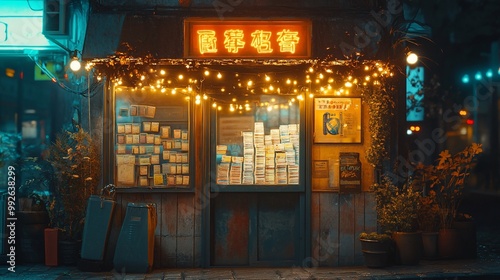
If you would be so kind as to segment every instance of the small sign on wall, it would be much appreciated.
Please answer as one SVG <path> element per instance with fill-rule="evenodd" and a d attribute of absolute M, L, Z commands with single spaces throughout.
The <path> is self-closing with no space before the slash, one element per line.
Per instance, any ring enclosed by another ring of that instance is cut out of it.
<path fill-rule="evenodd" d="M 349 152 L 341 152 L 340 154 L 339 175 L 340 173 L 339 184 L 341 193 L 357 193 L 361 192 L 361 163 L 359 159 L 359 153 Z"/>
<path fill-rule="evenodd" d="M 314 160 L 313 163 L 313 177 L 316 178 L 329 178 L 329 164 L 328 160 Z"/>

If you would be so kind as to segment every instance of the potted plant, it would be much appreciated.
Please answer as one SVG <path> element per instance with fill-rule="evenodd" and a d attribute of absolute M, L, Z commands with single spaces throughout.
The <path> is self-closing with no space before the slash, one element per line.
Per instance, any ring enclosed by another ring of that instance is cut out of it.
<path fill-rule="evenodd" d="M 379 225 L 386 231 L 391 232 L 396 245 L 399 260 L 401 264 L 410 265 L 418 264 L 421 257 L 421 234 L 417 229 L 417 212 L 420 196 L 420 192 L 416 191 L 411 185 L 406 185 L 401 188 L 395 186 L 388 177 L 383 176 L 380 184 L 376 188 L 376 197 L 380 198 L 377 204 L 381 203 L 378 210 L 379 218 L 378 216 Z"/>
<path fill-rule="evenodd" d="M 440 224 L 438 241 L 439 249 L 439 253 L 442 258 L 456 258 L 460 256 L 461 252 L 461 245 L 459 232 L 452 227 L 457 217 L 457 212 L 463 197 L 463 192 L 466 180 L 470 174 L 470 171 L 473 166 L 475 157 L 482 152 L 482 144 L 473 143 L 456 154 L 452 154 L 447 150 L 442 151 L 434 164 L 425 165 L 421 163 L 416 166 L 416 174 L 419 174 L 418 180 L 422 183 L 430 185 L 430 193 L 434 193 L 439 209 L 439 214 Z"/>
<path fill-rule="evenodd" d="M 19 241 L 21 258 L 24 262 L 33 263 L 42 263 L 44 260 L 44 230 L 49 224 L 49 218 L 44 199 L 49 194 L 54 183 L 55 175 L 50 164 L 42 158 L 36 157 L 28 157 L 23 160 L 21 169 L 22 177 L 22 182 L 18 190 L 17 195 L 19 198 L 19 207 L 17 213 L 20 228 Z"/>
<path fill-rule="evenodd" d="M 423 257 L 426 259 L 436 259 L 438 256 L 438 243 L 439 211 L 439 207 L 436 202 L 434 193 L 430 193 L 429 195 L 423 196 L 420 197 L 420 201 L 418 205 L 417 214 L 418 228 L 422 231 Z"/>
<path fill-rule="evenodd" d="M 370 233 L 364 232 L 359 235 L 359 239 L 361 243 L 361 246 L 366 266 L 373 268 L 385 267 L 389 265 L 393 250 L 392 239 L 390 235 L 383 233 L 372 232 Z"/>
<path fill-rule="evenodd" d="M 369 267 L 383 267 L 391 264 L 394 256 L 394 250 L 393 241 L 391 235 L 386 233 L 369 232 L 362 232 L 359 236 L 362 251 L 365 260 L 365 264 Z M 375 209 L 377 213 L 377 221 L 379 225 L 383 223 L 384 218 L 383 208 L 385 204 L 389 202 L 393 191 L 392 189 L 393 185 L 388 183 L 389 182 L 387 177 L 382 177 L 382 181 L 380 184 L 376 183 L 371 186 L 371 190 L 375 192 L 376 202 Z"/>
<path fill-rule="evenodd" d="M 98 146 L 87 132 L 80 128 L 73 132 L 67 131 L 59 134 L 56 138 L 54 143 L 49 147 L 49 153 L 48 160 L 51 164 L 57 176 L 54 192 L 47 202 L 51 219 L 51 225 L 58 230 L 60 234 L 59 239 L 59 253 L 69 252 L 70 256 L 60 258 L 63 264 L 75 264 L 79 255 L 71 250 L 79 251 L 79 246 L 82 236 L 86 205 L 89 197 L 95 193 L 100 180 L 101 173 L 100 156 Z"/>

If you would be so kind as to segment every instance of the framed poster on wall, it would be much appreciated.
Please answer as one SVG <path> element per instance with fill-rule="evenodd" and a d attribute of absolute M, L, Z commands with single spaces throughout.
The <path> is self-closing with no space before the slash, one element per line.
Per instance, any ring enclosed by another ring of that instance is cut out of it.
<path fill-rule="evenodd" d="M 314 143 L 361 143 L 361 98 L 329 97 L 318 97 L 314 99 Z"/>

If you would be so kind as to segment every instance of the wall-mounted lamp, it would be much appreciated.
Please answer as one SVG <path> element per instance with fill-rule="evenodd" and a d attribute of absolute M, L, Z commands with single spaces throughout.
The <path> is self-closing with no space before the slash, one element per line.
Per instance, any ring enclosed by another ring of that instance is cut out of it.
<path fill-rule="evenodd" d="M 407 55 L 406 60 L 408 64 L 412 65 L 418 62 L 418 55 L 412 52 L 411 52 L 407 53 Z"/>
<path fill-rule="evenodd" d="M 69 65 L 70 69 L 75 72 L 80 70 L 81 68 L 81 63 L 78 57 L 78 54 L 76 50 L 72 52 L 71 57 L 71 61 Z"/>

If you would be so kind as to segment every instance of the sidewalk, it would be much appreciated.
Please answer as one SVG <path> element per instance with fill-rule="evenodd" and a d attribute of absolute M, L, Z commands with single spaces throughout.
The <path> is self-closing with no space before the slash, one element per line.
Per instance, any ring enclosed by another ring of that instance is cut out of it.
<path fill-rule="evenodd" d="M 147 274 L 133 274 L 119 273 L 113 270 L 106 272 L 83 272 L 72 266 L 48 267 L 40 264 L 16 266 L 16 273 L 8 271 L 6 266 L 0 267 L 0 279 L 43 279 L 47 280 L 54 279 L 154 279 L 263 279 L 451 279 L 481 279 L 492 280 L 500 279 L 500 260 L 495 258 L 490 260 L 455 260 L 423 261 L 417 266 L 393 266 L 381 269 L 373 269 L 362 266 L 333 268 L 329 267 L 311 268 L 294 267 L 266 268 L 223 268 L 195 269 L 191 268 L 183 269 L 167 269 L 155 270 Z"/>

